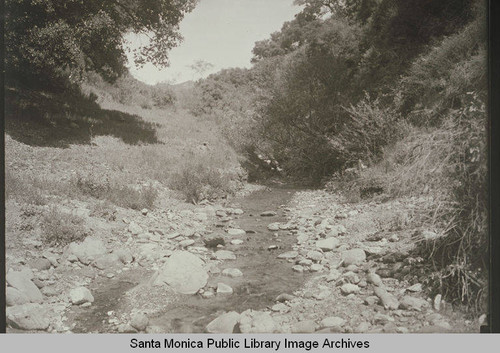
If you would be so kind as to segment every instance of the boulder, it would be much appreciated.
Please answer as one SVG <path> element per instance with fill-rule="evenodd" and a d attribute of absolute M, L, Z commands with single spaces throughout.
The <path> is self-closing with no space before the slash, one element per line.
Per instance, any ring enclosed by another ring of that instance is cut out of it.
<path fill-rule="evenodd" d="M 31 281 L 30 277 L 32 277 L 28 272 L 18 271 L 14 271 L 12 270 L 7 273 L 6 278 L 6 282 L 12 287 L 16 289 L 24 295 L 30 302 L 34 303 L 38 303 L 43 301 L 43 296 L 38 287 Z"/>
<path fill-rule="evenodd" d="M 28 303 L 26 304 L 13 306 L 6 309 L 6 314 L 7 324 L 14 328 L 25 330 L 46 330 L 49 326 L 49 322 L 46 311 L 40 304 Z"/>
<path fill-rule="evenodd" d="M 137 235 L 143 232 L 143 229 L 136 223 L 132 221 L 133 222 L 130 222 L 128 229 L 131 234 L 133 235 Z"/>
<path fill-rule="evenodd" d="M 251 309 L 249 309 L 240 314 L 239 326 L 241 333 L 247 333 L 245 334 L 256 333 L 271 333 L 275 332 L 277 328 L 275 323 L 271 316 L 268 312 L 255 311 Z"/>
<path fill-rule="evenodd" d="M 159 271 L 158 274 L 153 283 L 155 285 L 161 285 L 165 284 L 169 286 L 178 293 L 187 294 L 195 294 L 200 289 L 206 285 L 208 279 L 208 275 L 204 268 L 204 261 L 192 253 L 185 251 L 174 251 Z"/>
<path fill-rule="evenodd" d="M 218 246 L 219 245 L 225 245 L 225 241 L 223 236 L 221 234 L 215 233 L 211 233 L 213 234 L 206 235 L 203 240 L 206 247 L 210 248 L 214 248 Z"/>
<path fill-rule="evenodd" d="M 88 264 L 90 261 L 90 259 L 94 259 L 98 256 L 107 253 L 107 251 L 104 242 L 100 239 L 93 237 L 88 236 L 82 243 L 71 242 L 68 246 L 67 251 L 68 255 L 75 255 L 81 263 Z"/>
<path fill-rule="evenodd" d="M 146 328 L 149 322 L 149 320 L 146 314 L 144 313 L 137 313 L 132 316 L 130 324 L 132 327 L 139 331 L 144 331 Z"/>
<path fill-rule="evenodd" d="M 231 241 L 231 244 L 234 245 L 239 245 L 243 244 L 243 240 L 239 239 L 235 239 Z"/>
<path fill-rule="evenodd" d="M 192 239 L 187 239 L 180 241 L 179 244 L 182 248 L 184 248 L 192 245 L 196 242 Z"/>
<path fill-rule="evenodd" d="M 30 302 L 30 301 L 27 295 L 15 288 L 11 287 L 7 287 L 6 290 L 6 305 L 8 306 L 12 306 L 25 304 Z"/>
<path fill-rule="evenodd" d="M 375 295 L 379 298 L 382 305 L 385 309 L 394 310 L 398 309 L 400 303 L 399 302 L 396 297 L 386 291 L 384 288 L 380 287 L 375 287 L 374 291 Z"/>
<path fill-rule="evenodd" d="M 260 214 L 261 217 L 270 217 L 275 216 L 278 214 L 274 211 L 265 211 Z"/>
<path fill-rule="evenodd" d="M 240 319 L 240 314 L 234 311 L 232 311 L 221 315 L 209 323 L 206 327 L 205 331 L 208 333 L 234 333 L 235 327 L 238 323 Z"/>
<path fill-rule="evenodd" d="M 242 229 L 232 228 L 227 230 L 227 233 L 232 236 L 241 236 L 246 234 L 246 231 Z"/>
<path fill-rule="evenodd" d="M 47 270 L 50 269 L 50 268 L 52 264 L 48 259 L 44 258 L 38 258 L 28 262 L 28 264 L 30 267 L 39 271 Z"/>
<path fill-rule="evenodd" d="M 282 293 L 276 297 L 275 301 L 279 302 L 283 302 L 293 300 L 295 297 L 293 295 L 286 293 Z"/>
<path fill-rule="evenodd" d="M 349 283 L 345 283 L 347 284 L 342 285 L 340 289 L 342 294 L 344 295 L 348 295 L 354 293 L 358 293 L 360 290 L 359 286 Z"/>
<path fill-rule="evenodd" d="M 91 303 L 95 300 L 91 293 L 87 288 L 83 287 L 79 287 L 72 289 L 70 292 L 70 298 L 71 302 L 75 305 L 78 305 L 86 303 Z"/>
<path fill-rule="evenodd" d="M 217 288 L 216 290 L 217 294 L 221 295 L 226 294 L 231 294 L 233 293 L 233 289 L 228 285 L 220 282 L 220 283 L 217 284 Z"/>
<path fill-rule="evenodd" d="M 338 247 L 339 243 L 339 240 L 335 238 L 332 237 L 316 241 L 316 247 L 317 247 L 324 251 L 331 251 L 337 247 Z"/>
<path fill-rule="evenodd" d="M 323 259 L 323 255 L 321 252 L 312 250 L 308 252 L 307 251 L 306 258 L 307 258 L 314 261 L 318 262 L 322 260 Z"/>
<path fill-rule="evenodd" d="M 343 261 L 344 266 L 354 265 L 358 265 L 362 263 L 366 260 L 366 255 L 364 250 L 360 249 L 352 249 L 350 250 L 346 250 L 341 253 L 341 257 Z"/>
<path fill-rule="evenodd" d="M 367 282 L 379 287 L 383 286 L 383 283 L 381 277 L 375 273 L 371 272 L 366 275 Z"/>
<path fill-rule="evenodd" d="M 402 309 L 419 311 L 423 309 L 421 308 L 425 308 L 430 305 L 429 304 L 425 299 L 409 296 L 407 295 L 402 298 L 400 302 L 400 306 Z"/>
<path fill-rule="evenodd" d="M 236 259 L 236 255 L 231 251 L 225 250 L 218 250 L 220 251 L 216 251 L 215 254 L 214 254 L 217 260 L 234 260 Z"/>
<path fill-rule="evenodd" d="M 243 274 L 239 269 L 235 268 L 227 268 L 222 271 L 222 275 L 234 278 L 235 277 L 239 277 L 243 276 Z"/>
<path fill-rule="evenodd" d="M 268 230 L 272 231 L 276 231 L 280 230 L 280 224 L 279 222 L 275 222 L 273 223 L 272 223 L 267 226 Z"/>
<path fill-rule="evenodd" d="M 283 253 L 279 255 L 278 256 L 279 259 L 291 259 L 295 258 L 299 255 L 297 251 L 289 251 L 284 253 Z"/>
<path fill-rule="evenodd" d="M 106 254 L 100 255 L 96 257 L 93 263 L 95 267 L 102 270 L 106 270 L 111 269 L 115 267 L 117 267 L 122 264 L 121 263 L 119 256 L 115 253 L 110 253 Z"/>
<path fill-rule="evenodd" d="M 123 248 L 121 249 L 117 249 L 113 251 L 113 255 L 114 253 L 122 263 L 125 264 L 131 263 L 133 260 L 133 256 L 130 250 Z"/>

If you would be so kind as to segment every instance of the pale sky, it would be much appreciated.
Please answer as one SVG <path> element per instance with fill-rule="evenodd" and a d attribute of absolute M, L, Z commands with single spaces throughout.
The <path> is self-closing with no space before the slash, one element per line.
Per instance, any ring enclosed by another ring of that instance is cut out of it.
<path fill-rule="evenodd" d="M 170 52 L 170 67 L 160 70 L 149 63 L 139 70 L 131 66 L 130 71 L 137 79 L 150 84 L 161 82 L 179 83 L 189 80 L 195 80 L 200 78 L 189 66 L 199 60 L 211 63 L 214 67 L 203 76 L 219 71 L 224 68 L 237 67 L 250 67 L 251 51 L 256 41 L 268 38 L 271 33 L 281 29 L 283 22 L 292 20 L 295 14 L 300 11 L 300 7 L 292 5 L 294 0 L 200 0 L 196 8 L 190 13 L 186 15 L 180 25 L 180 31 L 185 40 Z M 142 39 L 136 36 L 130 36 L 126 39 L 132 42 L 132 47 Z"/>

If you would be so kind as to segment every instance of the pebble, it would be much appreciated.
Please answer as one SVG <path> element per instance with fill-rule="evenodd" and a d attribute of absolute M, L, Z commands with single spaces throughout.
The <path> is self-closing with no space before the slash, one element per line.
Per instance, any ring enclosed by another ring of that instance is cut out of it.
<path fill-rule="evenodd" d="M 234 278 L 235 277 L 239 277 L 243 276 L 243 274 L 239 269 L 235 268 L 227 268 L 222 271 L 222 275 Z"/>
<path fill-rule="evenodd" d="M 270 217 L 275 216 L 278 214 L 274 211 L 265 211 L 260 214 L 261 217 Z"/>
<path fill-rule="evenodd" d="M 232 236 L 241 236 L 246 234 L 246 231 L 242 229 L 236 228 L 232 228 L 227 230 L 227 233 Z"/>
<path fill-rule="evenodd" d="M 304 267 L 300 265 L 294 265 L 292 268 L 292 270 L 299 273 L 303 273 L 304 271 Z"/>
<path fill-rule="evenodd" d="M 233 294 L 233 288 L 226 284 L 221 282 L 220 281 L 217 285 L 217 289 L 216 290 L 217 294 Z"/>
<path fill-rule="evenodd" d="M 272 223 L 267 226 L 268 230 L 272 231 L 276 231 L 280 230 L 280 223 L 278 222 L 274 222 L 276 223 Z"/>
<path fill-rule="evenodd" d="M 357 285 L 349 283 L 345 283 L 347 284 L 342 285 L 340 289 L 342 294 L 344 295 L 348 295 L 352 293 L 357 293 L 361 290 L 360 289 Z"/>
<path fill-rule="evenodd" d="M 231 241 L 231 244 L 234 245 L 239 245 L 243 244 L 244 241 L 240 239 L 235 239 Z"/>

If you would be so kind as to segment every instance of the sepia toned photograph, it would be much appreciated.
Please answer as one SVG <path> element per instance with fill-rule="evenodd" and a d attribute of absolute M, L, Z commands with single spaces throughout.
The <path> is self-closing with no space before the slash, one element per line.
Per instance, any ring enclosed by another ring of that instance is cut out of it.
<path fill-rule="evenodd" d="M 488 163 L 488 44 L 486 0 L 5 0 L 5 280 L 7 333 L 244 333 L 367 333 L 477 333 L 488 324 L 489 300 Z"/>

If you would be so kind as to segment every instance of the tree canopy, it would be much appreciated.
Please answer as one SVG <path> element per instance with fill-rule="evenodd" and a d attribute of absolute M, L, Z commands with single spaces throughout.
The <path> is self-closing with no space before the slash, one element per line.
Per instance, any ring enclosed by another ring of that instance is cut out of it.
<path fill-rule="evenodd" d="M 66 81 L 75 82 L 79 80 L 84 72 L 95 71 L 108 81 L 113 81 L 126 71 L 126 50 L 122 36 L 130 32 L 147 35 L 149 41 L 134 52 L 135 63 L 139 65 L 150 62 L 158 66 L 168 66 L 168 51 L 180 42 L 181 37 L 178 31 L 178 26 L 184 15 L 192 10 L 198 0 L 9 0 L 5 1 L 5 53 L 7 77 L 11 79 L 43 82 Z"/>

